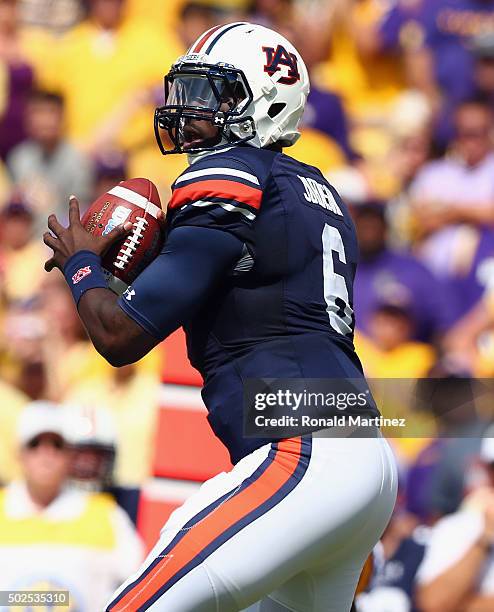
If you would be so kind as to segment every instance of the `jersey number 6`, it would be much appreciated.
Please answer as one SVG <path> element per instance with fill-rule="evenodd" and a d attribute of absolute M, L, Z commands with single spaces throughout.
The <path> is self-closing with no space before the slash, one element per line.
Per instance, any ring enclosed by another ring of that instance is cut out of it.
<path fill-rule="evenodd" d="M 349 303 L 349 294 L 346 280 L 344 276 L 335 271 L 335 266 L 334 255 L 336 254 L 339 261 L 343 266 L 347 264 L 345 251 L 343 241 L 340 233 L 336 227 L 325 224 L 322 235 L 323 255 L 323 265 L 324 295 L 327 307 L 326 310 L 328 314 L 331 327 L 337 332 L 346 336 L 351 336 L 353 333 L 353 326 L 354 318 L 353 311 Z"/>

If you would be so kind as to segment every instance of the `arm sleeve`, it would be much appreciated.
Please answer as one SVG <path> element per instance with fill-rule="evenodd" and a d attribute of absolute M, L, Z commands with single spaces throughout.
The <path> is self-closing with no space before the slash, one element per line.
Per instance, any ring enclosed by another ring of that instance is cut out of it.
<path fill-rule="evenodd" d="M 233 234 L 208 227 L 184 226 L 172 230 L 161 254 L 144 271 L 119 300 L 119 305 L 125 313 L 156 339 L 162 340 L 190 319 L 201 306 L 210 293 L 233 269 L 243 250 L 243 242 Z"/>

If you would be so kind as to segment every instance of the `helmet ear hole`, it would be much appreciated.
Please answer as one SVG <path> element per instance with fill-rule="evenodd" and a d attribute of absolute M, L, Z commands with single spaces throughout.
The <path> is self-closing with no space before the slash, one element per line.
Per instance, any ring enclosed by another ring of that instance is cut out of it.
<path fill-rule="evenodd" d="M 276 117 L 279 113 L 281 113 L 286 106 L 286 104 L 284 103 L 273 103 L 269 108 L 267 112 L 268 116 L 272 118 Z"/>

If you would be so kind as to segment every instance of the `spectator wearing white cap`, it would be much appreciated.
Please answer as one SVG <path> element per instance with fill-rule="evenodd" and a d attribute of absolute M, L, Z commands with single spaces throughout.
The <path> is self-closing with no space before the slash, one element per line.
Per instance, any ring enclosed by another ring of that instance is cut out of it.
<path fill-rule="evenodd" d="M 18 424 L 18 439 L 20 446 L 20 456 L 24 477 L 24 483 L 18 483 L 18 490 L 23 489 L 34 510 L 46 508 L 62 494 L 64 485 L 70 465 L 70 453 L 66 443 L 68 423 L 65 418 L 65 414 L 57 405 L 47 402 L 39 401 L 32 403 L 21 413 Z"/>
<path fill-rule="evenodd" d="M 70 594 L 70 606 L 67 610 L 82 612 L 99 610 L 117 585 L 131 572 L 137 568 L 142 559 L 142 546 L 128 517 L 110 496 L 80 491 L 69 487 L 67 481 L 73 453 L 68 442 L 71 429 L 67 410 L 47 402 L 32 402 L 21 413 L 18 424 L 18 438 L 23 479 L 9 484 L 0 494 L 0 590 L 35 590 L 44 589 L 67 590 Z"/>
<path fill-rule="evenodd" d="M 477 612 L 487 612 L 494 609 L 494 428 L 490 427 L 483 438 L 480 451 L 480 459 L 487 473 L 488 485 L 478 489 L 466 497 L 459 511 L 443 518 L 434 526 L 426 554 L 417 574 L 419 608 L 424 612 L 446 611 Z"/>

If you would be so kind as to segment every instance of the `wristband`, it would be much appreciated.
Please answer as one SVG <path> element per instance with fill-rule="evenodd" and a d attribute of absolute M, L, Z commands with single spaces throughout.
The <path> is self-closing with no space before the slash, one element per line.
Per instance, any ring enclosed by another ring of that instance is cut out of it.
<path fill-rule="evenodd" d="M 107 282 L 104 275 L 101 265 L 101 257 L 92 252 L 87 250 L 82 250 L 77 252 L 68 259 L 64 267 L 63 274 L 72 294 L 77 307 L 83 294 L 87 291 L 94 288 L 108 288 Z"/>

